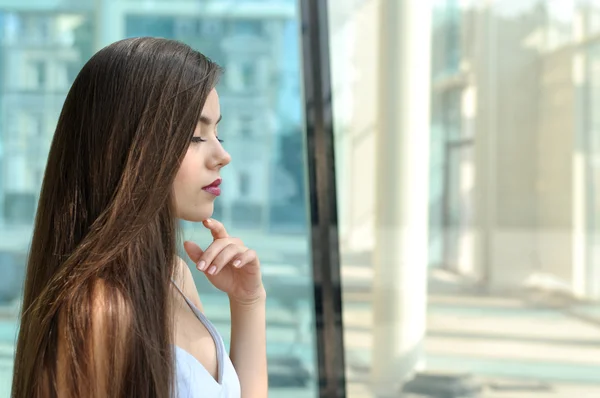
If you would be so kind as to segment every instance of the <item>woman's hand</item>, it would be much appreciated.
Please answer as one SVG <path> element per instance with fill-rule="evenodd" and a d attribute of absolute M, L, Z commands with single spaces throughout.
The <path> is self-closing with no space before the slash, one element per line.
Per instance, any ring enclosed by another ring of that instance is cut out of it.
<path fill-rule="evenodd" d="M 197 269 L 205 273 L 210 282 L 218 289 L 228 294 L 229 299 L 241 304 L 251 304 L 264 298 L 266 294 L 262 282 L 259 259 L 254 251 L 247 248 L 240 239 L 229 236 L 223 224 L 213 219 L 203 221 L 204 226 L 209 229 L 213 237 L 213 242 L 203 251 L 197 244 L 188 241 L 184 242 L 184 247 L 189 257 L 196 265 Z"/>

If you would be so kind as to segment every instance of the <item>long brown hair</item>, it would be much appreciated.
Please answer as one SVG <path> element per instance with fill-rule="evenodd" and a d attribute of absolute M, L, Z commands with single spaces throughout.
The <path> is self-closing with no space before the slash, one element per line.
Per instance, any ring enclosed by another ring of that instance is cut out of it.
<path fill-rule="evenodd" d="M 173 390 L 174 370 L 170 308 L 170 279 L 174 271 L 178 228 L 173 206 L 172 188 L 174 179 L 190 142 L 201 111 L 220 74 L 220 68 L 202 54 L 179 42 L 155 38 L 132 38 L 113 43 L 96 53 L 85 65 L 75 80 L 66 98 L 51 146 L 41 191 L 28 263 L 14 369 L 12 398 L 56 397 L 60 388 L 60 397 L 169 397 Z M 98 383 L 93 344 L 98 347 L 98 334 L 92 334 L 96 322 L 101 325 L 104 382 Z"/>

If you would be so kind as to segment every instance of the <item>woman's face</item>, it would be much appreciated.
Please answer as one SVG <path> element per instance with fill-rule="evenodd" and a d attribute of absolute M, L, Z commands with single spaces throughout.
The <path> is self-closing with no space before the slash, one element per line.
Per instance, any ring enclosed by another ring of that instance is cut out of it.
<path fill-rule="evenodd" d="M 194 222 L 199 222 L 211 217 L 214 209 L 214 201 L 220 194 L 220 170 L 230 162 L 231 158 L 222 146 L 217 135 L 217 125 L 221 117 L 219 99 L 217 92 L 214 88 L 209 95 L 201 114 L 200 120 L 195 129 L 193 138 L 174 181 L 174 193 L 177 216 L 181 219 Z"/>

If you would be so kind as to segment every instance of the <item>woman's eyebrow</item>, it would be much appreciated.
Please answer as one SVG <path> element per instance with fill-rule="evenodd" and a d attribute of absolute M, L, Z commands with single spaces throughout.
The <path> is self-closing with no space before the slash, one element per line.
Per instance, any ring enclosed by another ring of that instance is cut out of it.
<path fill-rule="evenodd" d="M 221 114 L 215 123 L 214 124 L 212 119 L 206 116 L 201 115 L 199 120 L 200 120 L 201 123 L 207 125 L 213 125 L 213 124 L 217 125 L 222 119 L 222 115 Z"/>

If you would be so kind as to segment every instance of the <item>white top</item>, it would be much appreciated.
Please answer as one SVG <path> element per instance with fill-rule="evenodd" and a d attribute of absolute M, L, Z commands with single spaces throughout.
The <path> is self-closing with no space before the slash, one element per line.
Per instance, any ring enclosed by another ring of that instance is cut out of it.
<path fill-rule="evenodd" d="M 197 317 L 208 330 L 214 341 L 217 353 L 218 374 L 217 381 L 197 359 L 188 352 L 181 348 L 175 345 L 174 350 L 176 364 L 175 368 L 176 374 L 176 398 L 241 398 L 241 393 L 240 384 L 238 376 L 229 357 L 226 353 L 226 349 L 222 338 L 214 326 L 206 317 L 185 295 L 173 280 L 173 283 Z"/>

